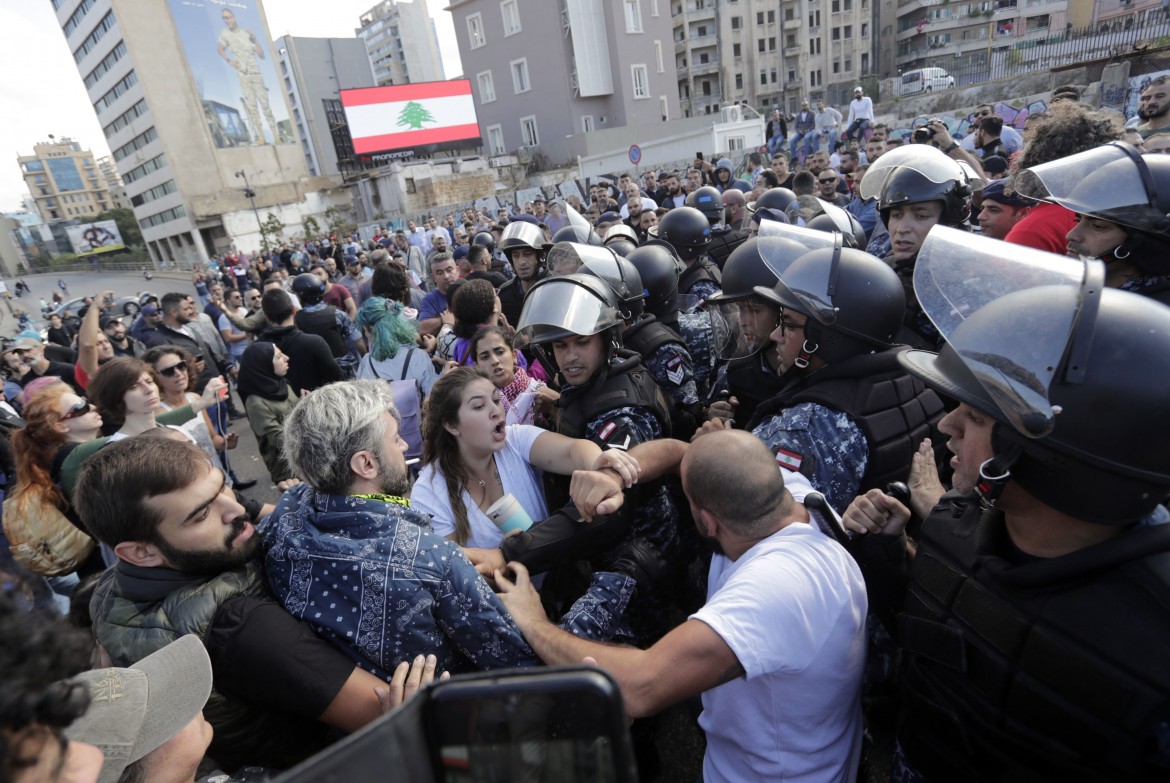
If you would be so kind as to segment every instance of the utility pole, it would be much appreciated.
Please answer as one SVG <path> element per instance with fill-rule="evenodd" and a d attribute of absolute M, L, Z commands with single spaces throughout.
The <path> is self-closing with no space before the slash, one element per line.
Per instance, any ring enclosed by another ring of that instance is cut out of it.
<path fill-rule="evenodd" d="M 235 177 L 244 179 L 245 187 L 245 196 L 249 198 L 257 221 L 261 239 L 263 252 L 267 255 L 268 251 L 267 241 L 263 226 L 259 216 L 255 201 L 255 191 L 250 186 L 245 172 L 242 169 L 235 172 Z"/>

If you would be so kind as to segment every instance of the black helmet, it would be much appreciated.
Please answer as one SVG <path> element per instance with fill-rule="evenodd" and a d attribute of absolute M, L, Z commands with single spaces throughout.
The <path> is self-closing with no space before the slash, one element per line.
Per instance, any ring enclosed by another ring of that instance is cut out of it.
<path fill-rule="evenodd" d="M 572 226 L 567 225 L 562 227 L 552 234 L 551 241 L 553 245 L 564 242 L 571 242 L 575 243 L 579 241 L 577 233 Z"/>
<path fill-rule="evenodd" d="M 517 329 L 516 336 L 532 343 L 544 343 L 576 336 L 586 336 L 601 333 L 612 328 L 619 330 L 623 324 L 616 296 L 611 288 L 597 277 L 579 274 L 545 278 L 534 284 L 525 297 Z"/>
<path fill-rule="evenodd" d="M 759 286 L 771 289 L 776 285 L 779 275 L 783 273 L 791 263 L 808 252 L 808 248 L 793 240 L 774 237 L 753 237 L 746 240 L 734 249 L 726 260 L 722 272 L 721 292 L 708 298 L 707 303 L 736 302 L 756 295 L 755 288 Z M 769 298 L 768 303 L 775 303 Z"/>
<path fill-rule="evenodd" d="M 770 208 L 785 212 L 789 206 L 797 199 L 796 194 L 790 189 L 783 187 L 775 187 L 764 191 L 757 200 L 747 203 L 747 209 L 749 213 L 753 213 L 762 208 Z"/>
<path fill-rule="evenodd" d="M 866 234 L 858 219 L 851 213 L 833 204 L 822 200 L 823 212 L 805 223 L 805 227 L 816 230 L 842 233 L 845 247 L 865 249 L 867 242 Z"/>
<path fill-rule="evenodd" d="M 504 254 L 510 258 L 511 252 L 518 248 L 526 248 L 534 250 L 542 258 L 551 245 L 544 241 L 544 233 L 537 225 L 524 221 L 515 221 L 508 224 L 503 231 L 498 247 Z"/>
<path fill-rule="evenodd" d="M 604 244 L 608 246 L 612 242 L 616 242 L 623 238 L 635 244 L 639 243 L 639 236 L 627 223 L 618 223 L 611 226 L 606 232 L 604 240 Z"/>
<path fill-rule="evenodd" d="M 1108 525 L 1130 524 L 1150 514 L 1170 490 L 1170 452 L 1163 447 L 1170 434 L 1170 407 L 1165 404 L 1165 387 L 1170 381 L 1170 309 L 1139 295 L 1104 287 L 1104 266 L 1096 260 L 1079 264 L 1041 252 L 936 227 L 924 243 L 915 268 L 915 288 L 922 306 L 947 341 L 941 352 L 908 351 L 899 357 L 904 367 L 932 387 L 997 419 L 992 442 L 997 454 L 982 479 L 1003 485 L 1013 481 L 1044 504 L 1075 518 Z"/>
<path fill-rule="evenodd" d="M 806 351 L 832 363 L 893 346 L 905 314 L 905 294 L 900 278 L 888 264 L 861 250 L 836 247 L 808 251 L 789 266 L 773 288 L 757 287 L 754 291 L 786 308 L 806 315 L 808 319 L 805 329 Z"/>
<path fill-rule="evenodd" d="M 636 243 L 622 237 L 611 242 L 606 243 L 606 247 L 622 257 L 626 257 L 638 247 Z"/>
<path fill-rule="evenodd" d="M 862 199 L 877 198 L 882 221 L 888 226 L 890 210 L 895 206 L 938 201 L 943 202 L 944 206 L 939 224 L 949 226 L 961 226 L 966 219 L 972 190 L 970 169 L 954 160 L 936 148 L 928 145 L 906 145 L 885 154 L 867 171 L 860 186 Z"/>
<path fill-rule="evenodd" d="M 681 262 L 671 247 L 655 240 L 640 246 L 626 256 L 626 260 L 636 269 L 642 282 L 645 293 L 645 309 L 656 316 L 659 320 L 669 321 L 675 318 L 677 314 L 678 279 Z"/>
<path fill-rule="evenodd" d="M 694 258 L 701 254 L 711 241 L 711 226 L 706 216 L 696 208 L 684 206 L 672 209 L 663 216 L 658 224 L 650 228 L 648 234 L 671 245 L 682 258 L 687 259 Z"/>
<path fill-rule="evenodd" d="M 496 242 L 494 237 L 490 232 L 482 231 L 474 235 L 471 245 L 482 245 L 488 249 L 489 255 L 493 255 L 496 249 Z"/>
<path fill-rule="evenodd" d="M 721 193 L 715 188 L 711 186 L 703 186 L 688 194 L 684 202 L 685 206 L 697 209 L 706 216 L 711 226 L 722 224 L 725 218 L 725 209 Z"/>
<path fill-rule="evenodd" d="M 642 315 L 644 311 L 645 292 L 638 269 L 623 257 L 619 256 L 610 248 L 593 248 L 586 246 L 576 245 L 584 261 L 579 273 L 595 276 L 604 281 L 614 292 L 617 298 L 620 312 L 624 320 L 631 320 Z"/>
<path fill-rule="evenodd" d="M 1058 204 L 1078 214 L 1114 223 L 1126 229 L 1128 237 L 1112 254 L 1114 258 L 1123 259 L 1149 274 L 1170 275 L 1170 159 L 1160 155 L 1141 156 L 1130 144 L 1114 142 L 1020 172 L 1015 181 L 1016 190 L 1026 196 Z"/>
<path fill-rule="evenodd" d="M 293 278 L 292 289 L 302 305 L 313 305 L 322 301 L 326 291 L 326 283 L 314 273 L 302 273 Z"/>

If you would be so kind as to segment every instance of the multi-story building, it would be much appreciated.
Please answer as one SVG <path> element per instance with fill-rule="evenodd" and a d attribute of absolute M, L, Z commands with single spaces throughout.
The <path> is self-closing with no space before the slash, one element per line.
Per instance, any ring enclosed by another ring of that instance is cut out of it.
<path fill-rule="evenodd" d="M 721 104 L 736 93 L 729 89 L 731 83 L 741 84 L 748 77 L 742 70 L 731 76 L 725 62 L 721 61 L 720 50 L 725 49 L 727 54 L 734 48 L 739 48 L 736 44 L 728 45 L 728 36 L 722 35 L 716 0 L 672 0 L 670 7 L 675 66 L 677 70 L 677 87 L 681 113 L 688 117 L 719 112 Z M 730 32 L 737 35 L 741 28 L 731 27 Z M 656 12 L 658 0 L 650 0 L 654 4 Z M 745 0 L 744 6 L 751 4 Z M 731 82 L 724 82 L 729 77 Z"/>
<path fill-rule="evenodd" d="M 97 160 L 97 165 L 105 181 L 110 193 L 111 208 L 131 208 L 131 204 L 125 190 L 112 156 L 105 156 Z"/>
<path fill-rule="evenodd" d="M 308 172 L 315 176 L 334 176 L 354 169 L 352 142 L 349 136 L 338 90 L 375 86 L 371 64 L 364 42 L 360 38 L 344 39 L 308 38 L 285 36 L 275 42 L 280 65 L 282 84 L 292 110 L 293 125 L 301 146 Z"/>
<path fill-rule="evenodd" d="M 452 13 L 464 71 L 471 81 L 485 148 L 490 155 L 525 147 L 538 147 L 541 142 L 613 127 L 648 125 L 681 117 L 675 72 L 671 72 L 672 22 L 666 0 L 567 0 L 555 3 L 542 0 L 453 0 L 448 8 Z M 718 63 L 711 65 L 717 79 Z"/>
<path fill-rule="evenodd" d="M 206 261 L 210 255 L 234 249 L 252 252 L 268 241 L 256 217 L 261 210 L 287 225 L 299 225 L 305 214 L 323 215 L 328 197 L 317 192 L 331 183 L 310 179 L 278 78 L 262 5 L 258 0 L 226 4 L 192 3 L 176 0 L 143 3 L 136 0 L 51 0 L 79 73 L 106 138 L 149 251 L 154 261 L 189 264 Z"/>
<path fill-rule="evenodd" d="M 35 208 L 45 222 L 73 220 L 85 221 L 113 207 L 109 188 L 90 151 L 82 149 L 79 143 L 69 138 L 51 139 L 34 146 L 32 155 L 18 157 L 17 161 L 22 171 L 26 185 L 35 202 Z"/>
<path fill-rule="evenodd" d="M 360 27 L 355 32 L 364 42 L 377 86 L 394 85 L 442 80 L 444 75 L 436 31 L 424 0 L 385 0 L 360 16 Z"/>
<path fill-rule="evenodd" d="M 718 34 L 724 101 L 744 103 L 762 109 L 778 107 L 791 114 L 799 110 L 801 99 L 822 99 L 843 109 L 860 79 L 874 72 L 874 0 L 785 0 L 779 3 L 768 0 L 736 0 L 720 5 Z M 695 28 L 694 14 L 706 11 L 697 7 L 703 2 L 710 6 L 713 0 L 676 0 L 675 39 L 681 36 L 680 20 L 685 20 L 684 27 Z M 685 98 L 684 85 L 680 67 L 680 96 Z M 705 95 L 700 95 L 698 105 L 705 111 Z M 692 71 L 696 61 L 690 57 Z"/>
<path fill-rule="evenodd" d="M 974 0 L 967 2 L 932 0 L 897 0 L 896 21 L 893 31 L 896 73 L 931 66 L 946 68 L 959 84 L 981 81 L 989 77 L 994 54 L 1021 44 L 1035 45 L 1052 37 L 1055 32 L 1064 31 L 1067 20 L 1068 0 Z"/>

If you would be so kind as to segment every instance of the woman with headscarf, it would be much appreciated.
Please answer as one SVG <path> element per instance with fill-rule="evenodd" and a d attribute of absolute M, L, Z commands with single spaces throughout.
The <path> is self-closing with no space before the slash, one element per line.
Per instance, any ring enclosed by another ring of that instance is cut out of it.
<path fill-rule="evenodd" d="M 261 455 L 274 482 L 279 483 L 295 477 L 283 458 L 283 426 L 286 418 L 296 406 L 298 399 L 285 379 L 289 364 L 288 358 L 274 343 L 255 342 L 245 351 L 240 360 L 237 390 L 243 400 L 250 425 L 257 439 Z"/>

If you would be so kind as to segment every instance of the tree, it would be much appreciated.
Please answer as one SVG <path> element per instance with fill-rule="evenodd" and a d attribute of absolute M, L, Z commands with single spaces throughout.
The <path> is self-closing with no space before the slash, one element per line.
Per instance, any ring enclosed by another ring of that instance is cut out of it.
<path fill-rule="evenodd" d="M 274 246 L 282 242 L 284 238 L 283 233 L 285 225 L 276 215 L 271 212 L 267 214 L 265 221 L 261 225 L 261 231 L 263 240 Z"/>
<path fill-rule="evenodd" d="M 417 102 L 409 101 L 398 117 L 397 125 L 407 127 L 413 130 L 417 130 L 422 129 L 424 123 L 430 122 L 432 123 L 436 121 L 426 108 Z"/>
<path fill-rule="evenodd" d="M 302 224 L 306 240 L 312 240 L 318 238 L 321 232 L 320 224 L 312 215 L 304 216 Z"/>
<path fill-rule="evenodd" d="M 124 243 L 127 247 L 144 245 L 143 237 L 132 209 L 122 207 L 108 210 L 95 217 L 94 222 L 106 220 L 113 220 L 116 224 Z"/>
<path fill-rule="evenodd" d="M 325 212 L 324 216 L 328 225 L 329 233 L 334 236 L 339 237 L 351 234 L 356 230 L 356 225 L 343 213 L 335 206 L 330 206 Z"/>

